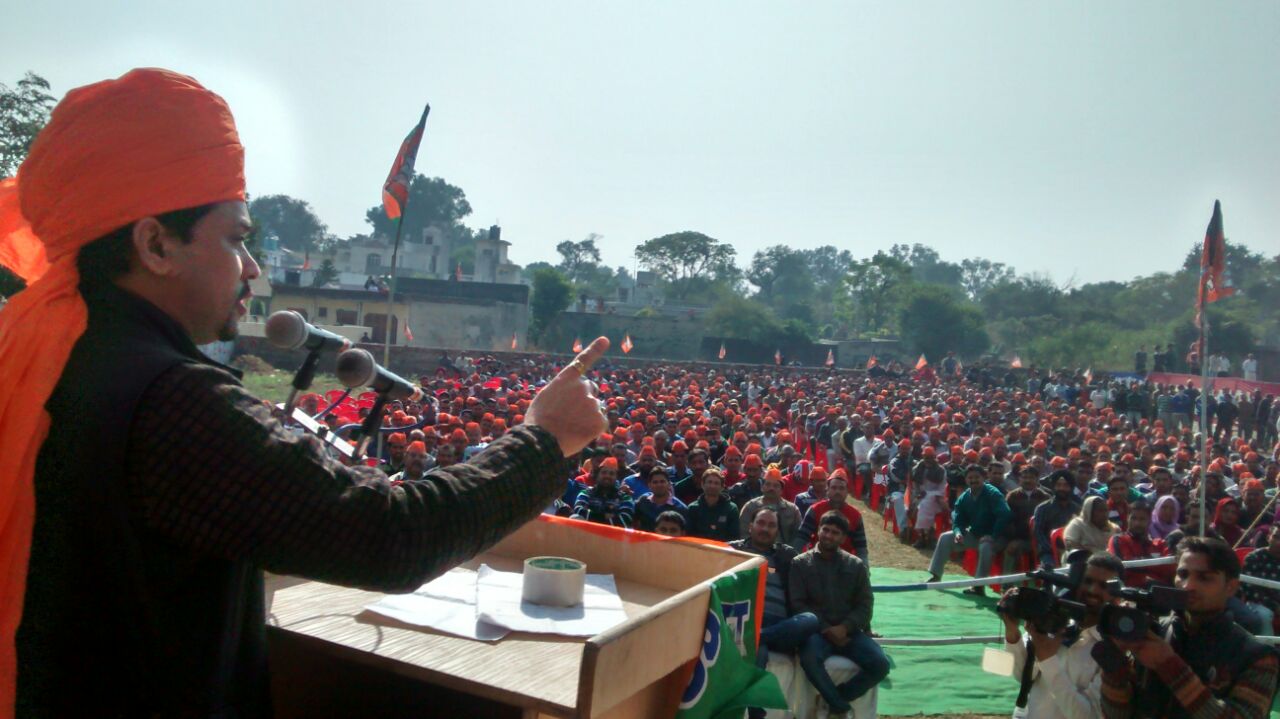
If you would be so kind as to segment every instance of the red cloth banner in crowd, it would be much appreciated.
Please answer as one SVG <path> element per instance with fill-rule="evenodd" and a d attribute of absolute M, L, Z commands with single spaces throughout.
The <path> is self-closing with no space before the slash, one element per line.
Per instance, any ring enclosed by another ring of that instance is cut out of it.
<path fill-rule="evenodd" d="M 404 139 L 383 188 L 383 205 L 388 218 L 393 220 L 399 218 L 403 208 L 407 203 L 410 185 L 414 172 L 416 157 L 424 131 L 425 123 L 431 107 L 426 105 L 419 122 Z"/>
<path fill-rule="evenodd" d="M 1210 377 L 1214 390 L 1227 390 L 1233 392 L 1248 392 L 1261 391 L 1264 395 L 1271 394 L 1280 396 L 1280 383 L 1251 381 L 1236 377 Z M 1156 373 L 1152 372 L 1145 377 L 1148 382 L 1159 384 L 1184 386 L 1189 383 L 1198 389 L 1201 385 L 1201 377 L 1197 375 L 1174 373 Z"/>

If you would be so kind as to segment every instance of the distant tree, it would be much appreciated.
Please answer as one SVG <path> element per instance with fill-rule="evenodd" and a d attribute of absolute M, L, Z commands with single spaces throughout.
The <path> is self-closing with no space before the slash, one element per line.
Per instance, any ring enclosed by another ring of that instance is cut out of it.
<path fill-rule="evenodd" d="M 911 270 L 905 261 L 879 250 L 873 257 L 855 262 L 850 266 L 846 279 L 853 301 L 858 326 L 865 331 L 876 331 L 886 328 L 903 288 L 911 281 Z"/>
<path fill-rule="evenodd" d="M 981 310 L 962 298 L 955 290 L 935 285 L 914 285 L 902 308 L 899 323 L 902 340 L 913 353 L 920 352 L 936 361 L 952 350 L 964 357 L 972 357 L 985 352 L 990 345 L 990 339 L 986 332 Z"/>
<path fill-rule="evenodd" d="M 537 343 L 550 325 L 561 312 L 570 305 L 573 295 L 573 288 L 562 273 L 554 268 L 546 267 L 537 269 L 533 272 L 530 305 L 530 323 L 529 330 L 530 338 Z"/>
<path fill-rule="evenodd" d="M 536 261 L 523 266 L 521 272 L 522 280 L 526 283 L 532 285 L 533 277 L 537 270 L 542 269 L 555 269 L 555 266 L 545 261 Z"/>
<path fill-rule="evenodd" d="M 601 259 L 600 252 L 597 246 L 597 241 L 604 238 L 600 235 L 591 232 L 584 240 L 576 242 L 565 240 L 556 245 L 556 251 L 561 257 L 561 261 L 557 266 L 568 280 L 576 283 L 581 281 L 586 272 L 599 266 Z"/>
<path fill-rule="evenodd" d="M 670 283 L 676 296 L 683 299 L 690 295 L 693 283 L 736 275 L 738 271 L 734 264 L 735 251 L 733 247 L 699 232 L 684 231 L 651 239 L 636 247 L 635 254 L 640 263 Z"/>
<path fill-rule="evenodd" d="M 903 244 L 894 244 L 888 254 L 895 259 L 905 262 L 911 269 L 912 280 L 917 283 L 936 284 L 951 287 L 959 287 L 961 280 L 961 269 L 958 265 L 942 260 L 938 252 L 932 248 L 922 244 L 917 243 L 910 246 Z"/>
<path fill-rule="evenodd" d="M 56 99 L 49 93 L 50 85 L 43 77 L 28 71 L 13 89 L 0 83 L 0 177 L 9 177 L 15 175 L 18 168 L 27 155 L 33 141 L 48 120 Z"/>
<path fill-rule="evenodd" d="M 1003 280 L 984 291 L 981 300 L 981 304 L 989 321 L 1013 317 L 1058 316 L 1065 309 L 1062 305 L 1063 293 L 1053 282 L 1046 277 L 1027 276 Z"/>
<path fill-rule="evenodd" d="M 960 284 L 968 297 L 974 300 L 980 300 L 983 294 L 993 286 L 999 283 L 1013 280 L 1015 276 L 1013 269 L 1001 263 L 995 262 L 982 258 L 963 259 L 960 266 L 961 272 Z"/>
<path fill-rule="evenodd" d="M 262 236 L 273 235 L 279 240 L 281 246 L 295 252 L 315 252 L 321 250 L 330 240 L 327 227 L 314 212 L 308 202 L 284 195 L 267 195 L 254 198 L 249 204 L 249 210 L 258 234 Z"/>
<path fill-rule="evenodd" d="M 411 183 L 408 202 L 400 221 L 404 222 L 402 237 L 421 237 L 426 228 L 434 226 L 447 233 L 455 249 L 475 243 L 475 233 L 460 224 L 473 211 L 463 190 L 439 178 L 430 178 L 416 173 Z M 366 212 L 366 220 L 371 226 L 375 235 L 387 238 L 395 238 L 397 220 L 388 219 L 381 204 L 369 208 Z"/>
<path fill-rule="evenodd" d="M 839 291 L 848 268 L 853 262 L 852 256 L 848 250 L 839 250 L 830 244 L 816 248 L 799 251 L 808 268 L 816 289 L 821 292 Z"/>
<path fill-rule="evenodd" d="M 323 287 L 337 281 L 340 276 L 332 260 L 325 258 L 313 278 L 312 287 Z"/>

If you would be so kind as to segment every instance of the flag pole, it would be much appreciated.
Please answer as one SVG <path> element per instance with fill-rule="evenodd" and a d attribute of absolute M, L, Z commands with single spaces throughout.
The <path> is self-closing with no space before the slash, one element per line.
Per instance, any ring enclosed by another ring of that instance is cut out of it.
<path fill-rule="evenodd" d="M 1209 438 L 1207 408 L 1210 385 L 1207 339 L 1209 334 L 1209 319 L 1205 306 L 1204 293 L 1204 278 L 1202 272 L 1200 296 L 1198 300 L 1199 306 L 1200 325 L 1199 352 L 1201 368 L 1200 424 L 1201 444 L 1200 501 L 1201 506 L 1199 536 L 1205 536 L 1207 509 L 1207 479 L 1209 460 Z"/>
<path fill-rule="evenodd" d="M 401 238 L 401 233 L 408 205 L 409 198 L 407 194 L 404 206 L 400 208 L 400 216 L 397 221 L 397 229 L 393 246 L 392 262 L 390 282 L 387 305 L 387 317 L 385 323 L 384 342 L 382 366 L 389 369 L 389 350 L 391 337 L 392 319 L 394 315 L 394 300 L 396 288 L 398 250 Z"/>

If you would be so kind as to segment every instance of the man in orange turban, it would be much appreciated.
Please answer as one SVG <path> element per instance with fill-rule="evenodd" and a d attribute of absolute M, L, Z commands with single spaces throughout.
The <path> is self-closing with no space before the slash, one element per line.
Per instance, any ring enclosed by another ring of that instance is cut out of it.
<path fill-rule="evenodd" d="M 244 245 L 251 228 L 244 197 L 243 152 L 230 111 L 222 99 L 188 77 L 161 70 L 135 70 L 121 77 L 70 91 L 36 139 L 16 178 L 0 180 L 0 261 L 30 284 L 0 311 L 0 579 L 0 716 L 259 715 L 267 713 L 262 569 L 385 591 L 410 591 L 531 519 L 562 490 L 561 458 L 578 452 L 607 425 L 582 375 L 609 345 L 602 337 L 540 392 L 526 411 L 527 424 L 509 431 L 473 460 L 395 487 L 374 467 L 345 467 L 328 457 L 317 440 L 290 434 L 239 384 L 239 374 L 204 357 L 195 345 L 234 336 L 258 267 Z M 460 507 L 485 506 L 483 522 Z"/>

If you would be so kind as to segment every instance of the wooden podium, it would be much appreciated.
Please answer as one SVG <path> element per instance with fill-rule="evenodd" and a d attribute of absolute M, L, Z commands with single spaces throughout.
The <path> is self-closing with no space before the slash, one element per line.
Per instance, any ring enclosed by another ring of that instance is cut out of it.
<path fill-rule="evenodd" d="M 282 717 L 346 716 L 575 718 L 652 719 L 673 716 L 688 678 L 687 664 L 700 651 L 708 609 L 709 581 L 722 574 L 763 565 L 763 558 L 722 547 L 669 539 L 544 516 L 528 524 L 464 566 L 477 567 L 481 562 L 503 571 L 521 571 L 524 558 L 541 555 L 569 556 L 586 562 L 590 573 L 613 574 L 628 618 L 625 623 L 587 639 L 515 632 L 495 643 L 475 641 L 409 625 L 363 610 L 383 594 L 282 577 L 268 577 L 268 635 L 275 713 Z"/>

